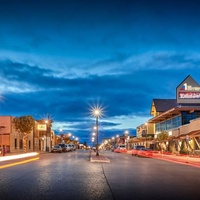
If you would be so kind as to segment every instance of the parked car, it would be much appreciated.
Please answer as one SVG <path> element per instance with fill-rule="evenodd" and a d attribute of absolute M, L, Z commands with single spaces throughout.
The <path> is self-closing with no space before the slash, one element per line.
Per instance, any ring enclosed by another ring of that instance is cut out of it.
<path fill-rule="evenodd" d="M 67 144 L 65 144 L 66 150 L 67 152 L 71 151 L 71 145 Z"/>
<path fill-rule="evenodd" d="M 57 152 L 58 153 L 62 153 L 62 147 L 58 145 L 57 145 L 53 146 L 53 147 L 51 151 L 52 153 Z"/>
<path fill-rule="evenodd" d="M 126 148 L 125 144 L 122 144 L 118 146 L 117 149 L 122 150 L 126 150 Z"/>
<path fill-rule="evenodd" d="M 138 151 L 142 148 L 145 148 L 145 146 L 141 145 L 135 145 L 133 148 L 132 153 L 132 157 L 133 155 L 136 156 L 138 155 Z"/>
<path fill-rule="evenodd" d="M 71 146 L 72 146 L 72 150 L 75 151 L 76 151 L 76 147 L 73 143 Z"/>
<path fill-rule="evenodd" d="M 59 146 L 61 146 L 62 150 L 62 152 L 67 152 L 66 144 L 62 143 L 60 143 Z"/>
<path fill-rule="evenodd" d="M 138 152 L 137 156 L 140 157 L 152 157 L 153 156 L 152 149 L 148 148 L 142 148 L 138 150 Z"/>

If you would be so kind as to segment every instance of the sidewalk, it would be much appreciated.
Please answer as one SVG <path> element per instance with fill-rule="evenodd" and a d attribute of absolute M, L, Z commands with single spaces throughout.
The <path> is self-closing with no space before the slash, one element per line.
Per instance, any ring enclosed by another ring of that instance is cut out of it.
<path fill-rule="evenodd" d="M 186 155 L 172 155 L 155 153 L 154 155 L 153 153 L 153 158 L 158 159 L 170 161 L 182 164 L 188 164 L 186 165 L 196 166 L 200 167 L 200 158 L 198 157 L 194 157 Z"/>
<path fill-rule="evenodd" d="M 200 167 L 200 158 L 199 156 L 183 155 L 179 155 L 181 154 L 177 155 L 164 153 L 160 153 L 156 152 L 158 153 L 153 153 L 153 154 L 152 158 L 157 159 L 169 161 L 178 163 L 182 164 L 186 164 L 192 166 Z M 128 150 L 126 153 L 131 155 L 132 154 L 132 150 Z"/>

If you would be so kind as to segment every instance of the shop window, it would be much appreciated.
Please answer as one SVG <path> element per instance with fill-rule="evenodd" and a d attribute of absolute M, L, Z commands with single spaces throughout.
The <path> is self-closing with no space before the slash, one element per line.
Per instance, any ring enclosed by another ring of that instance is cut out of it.
<path fill-rule="evenodd" d="M 192 113 L 186 112 L 182 112 L 182 125 L 188 124 L 191 122 L 189 121 L 200 117 L 200 112 L 196 112 L 198 111 Z"/>
<path fill-rule="evenodd" d="M 19 148 L 22 149 L 23 149 L 23 143 L 22 139 L 20 139 L 19 144 Z"/>
<path fill-rule="evenodd" d="M 15 145 L 15 149 L 17 149 L 17 139 L 16 138 L 14 143 Z"/>

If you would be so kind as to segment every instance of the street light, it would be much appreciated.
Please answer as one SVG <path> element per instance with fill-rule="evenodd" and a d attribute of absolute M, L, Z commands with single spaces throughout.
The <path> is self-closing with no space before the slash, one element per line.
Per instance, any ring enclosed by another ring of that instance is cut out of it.
<path fill-rule="evenodd" d="M 46 151 L 48 151 L 47 143 L 47 139 L 48 127 L 48 120 L 45 120 L 46 126 Z"/>
<path fill-rule="evenodd" d="M 101 113 L 101 110 L 97 108 L 98 109 L 94 109 L 93 112 L 93 114 L 96 118 L 96 131 L 97 143 L 97 147 L 96 156 L 99 156 L 99 152 L 98 141 L 98 119 Z"/>
<path fill-rule="evenodd" d="M 3 154 L 3 150 L 4 152 L 3 145 L 3 136 L 2 129 L 6 127 L 4 126 L 0 126 L 1 134 L 2 135 L 1 140 L 2 144 L 1 145 L 2 156 Z"/>
<path fill-rule="evenodd" d="M 145 127 L 146 137 L 146 149 L 147 147 L 147 127 L 148 123 L 145 123 Z"/>
<path fill-rule="evenodd" d="M 62 135 L 62 128 L 60 128 L 60 143 L 62 143 L 62 138 L 63 140 Z"/>
<path fill-rule="evenodd" d="M 129 137 L 128 134 L 129 136 L 129 131 L 127 129 L 125 132 L 125 137 L 126 147 L 128 150 L 128 141 Z"/>

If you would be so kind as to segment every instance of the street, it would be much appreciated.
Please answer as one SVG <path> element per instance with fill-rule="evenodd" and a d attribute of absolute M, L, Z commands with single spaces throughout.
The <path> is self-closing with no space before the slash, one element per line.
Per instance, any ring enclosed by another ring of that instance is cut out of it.
<path fill-rule="evenodd" d="M 199 187 L 200 183 L 200 169 L 198 168 L 160 160 L 152 158 L 140 158 L 132 156 L 128 154 L 116 153 L 109 151 L 99 152 L 110 159 L 111 163 L 93 163 L 89 162 L 90 150 L 77 150 L 77 151 L 65 153 L 52 153 L 40 154 L 40 159 L 31 162 L 2 169 L 0 169 L 0 199 L 3 200 L 19 199 L 23 200 L 28 199 L 76 199 L 97 200 L 101 199 L 108 200 L 117 199 L 115 200 L 128 199 L 180 199 L 185 200 L 194 199 L 200 199 Z"/>

